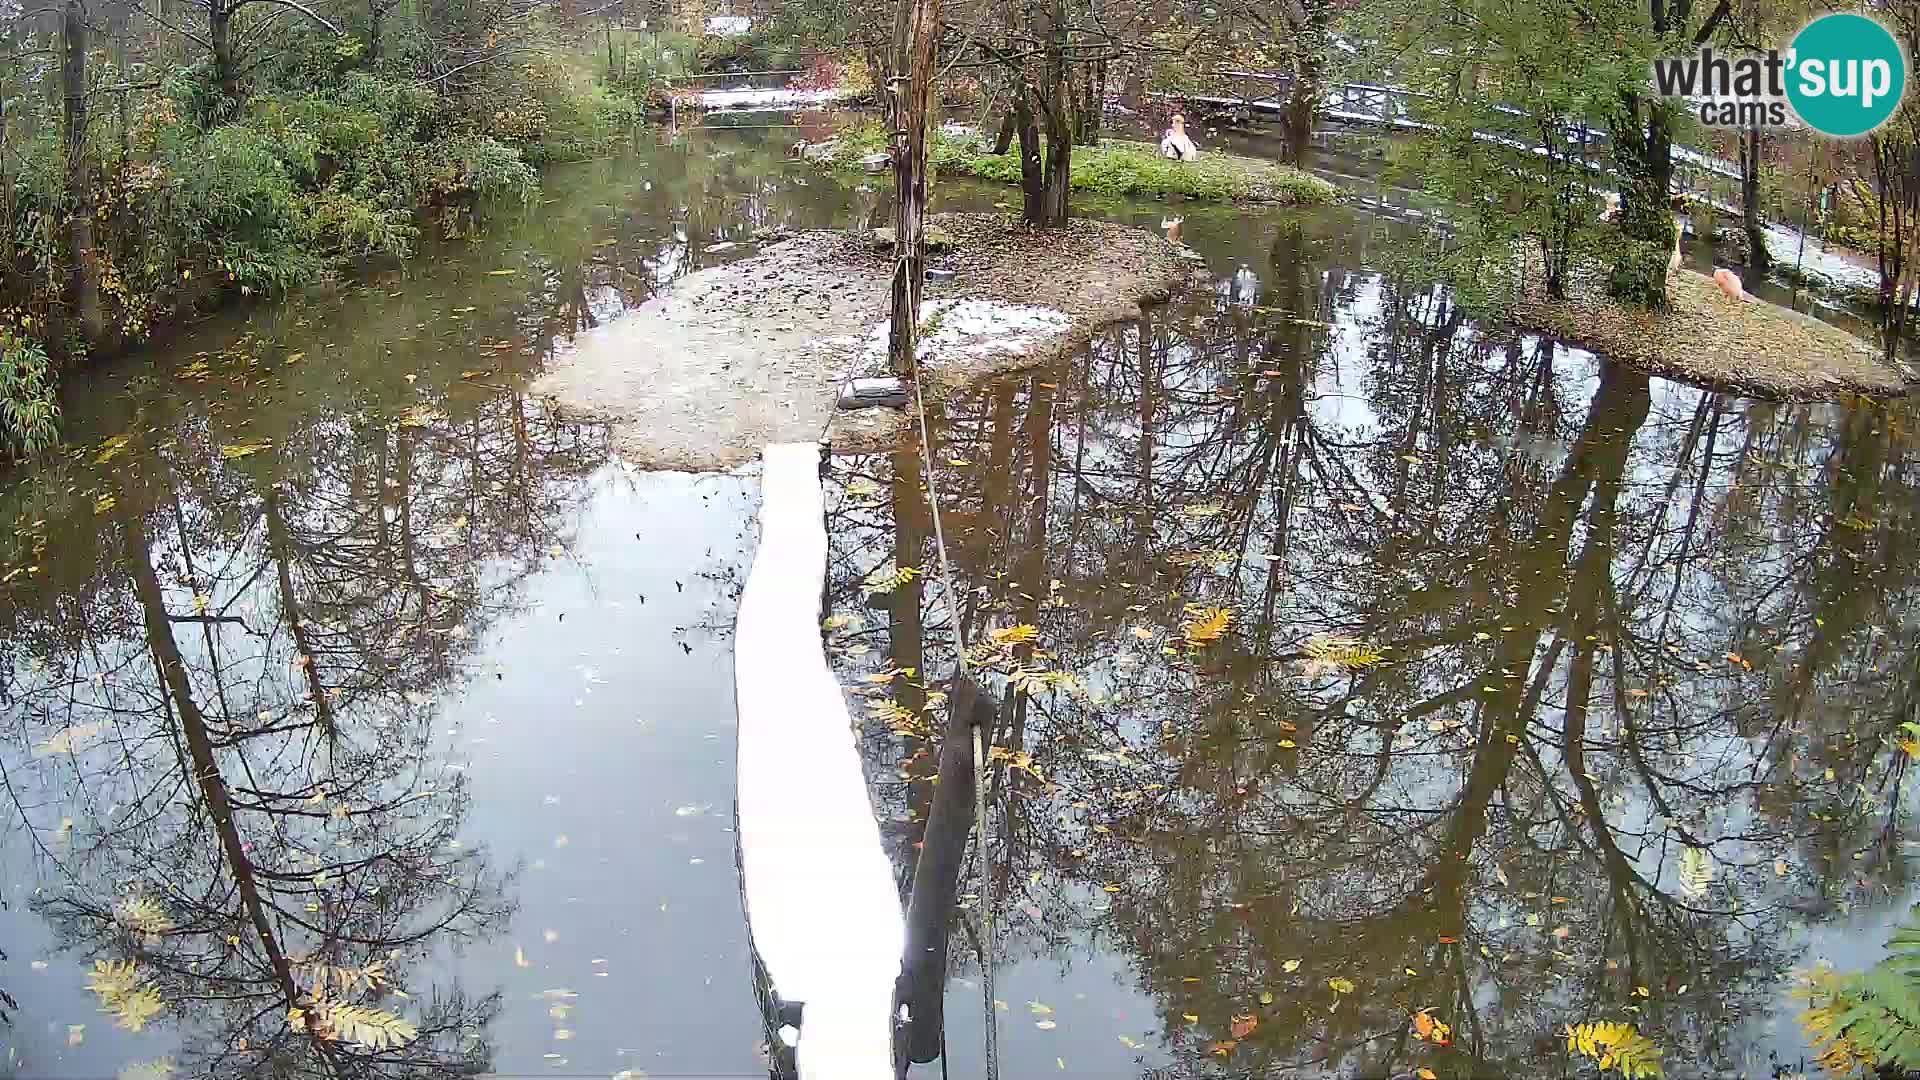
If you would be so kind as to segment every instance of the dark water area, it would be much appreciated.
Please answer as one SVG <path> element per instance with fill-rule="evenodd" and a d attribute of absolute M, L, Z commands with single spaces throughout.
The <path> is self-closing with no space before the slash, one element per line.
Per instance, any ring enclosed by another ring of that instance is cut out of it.
<path fill-rule="evenodd" d="M 885 840 L 906 885 L 931 794 L 931 743 L 958 627 L 1003 700 L 991 839 L 1002 1068 L 1009 1076 L 1576 1075 L 1560 1031 L 1584 1020 L 1629 1020 L 1660 1047 L 1668 1076 L 1765 1076 L 1802 1070 L 1794 972 L 1820 961 L 1864 966 L 1913 902 L 1901 727 L 1920 700 L 1912 415 L 1905 406 L 1765 404 L 1649 379 L 1547 340 L 1477 327 L 1438 288 L 1381 273 L 1387 242 L 1419 224 L 1357 202 L 1312 212 L 1088 201 L 1089 211 L 1156 228 L 1176 216 L 1215 285 L 1110 330 L 1075 358 L 936 403 L 932 458 L 960 601 L 941 590 L 920 449 L 834 457 L 829 483 L 829 653 L 849 695 Z M 0 1076 L 146 1076 L 757 1075 L 765 1038 L 734 866 L 731 619 L 756 541 L 754 475 L 646 474 L 619 464 L 602 429 L 555 419 L 523 386 L 581 330 L 613 319 L 686 273 L 752 252 L 760 230 L 863 224 L 885 203 L 880 184 L 808 173 L 785 148 L 825 131 L 753 118 L 551 173 L 538 207 L 402 267 L 212 318 L 68 395 L 69 453 L 6 477 L 0 492 L 0 778 L 0 987 L 19 1003 L 0 1027 Z M 963 930 L 948 1000 L 950 1074 L 981 1075 L 981 967 Z M 311 1038 L 287 1004 L 315 998 L 359 1005 L 360 1042 Z M 1013 193 L 941 179 L 939 205 L 984 210 Z M 1408 1017 L 1423 1008 L 1453 1028 L 1451 1047 L 1415 1040 Z M 983 903 L 970 867 L 962 921 Z"/>

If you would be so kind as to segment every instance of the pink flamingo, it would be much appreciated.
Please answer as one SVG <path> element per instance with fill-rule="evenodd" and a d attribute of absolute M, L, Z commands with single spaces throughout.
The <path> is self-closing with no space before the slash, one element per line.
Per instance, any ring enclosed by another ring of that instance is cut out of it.
<path fill-rule="evenodd" d="M 1727 298 L 1739 301 L 1748 301 L 1754 299 L 1751 295 L 1745 292 L 1741 278 L 1731 270 L 1723 267 L 1714 269 L 1713 279 Z"/>

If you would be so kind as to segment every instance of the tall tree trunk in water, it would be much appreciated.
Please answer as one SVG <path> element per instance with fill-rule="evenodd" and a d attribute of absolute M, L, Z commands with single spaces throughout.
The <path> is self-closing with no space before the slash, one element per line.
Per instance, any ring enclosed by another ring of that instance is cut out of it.
<path fill-rule="evenodd" d="M 1771 264 L 1771 257 L 1765 243 L 1760 203 L 1761 197 L 1760 174 L 1760 130 L 1756 127 L 1750 127 L 1745 132 L 1740 144 L 1740 157 L 1743 216 L 1743 221 L 1750 251 L 1747 262 L 1750 278 L 1757 279 L 1767 274 Z"/>
<path fill-rule="evenodd" d="M 893 373 L 905 378 L 915 372 L 915 334 L 925 270 L 926 245 L 923 229 L 926 206 L 928 108 L 933 71 L 935 38 L 938 33 L 938 0 L 910 0 L 906 38 L 895 51 L 906 58 L 906 74 L 893 80 L 899 118 L 893 150 L 895 177 L 895 260 L 892 291 L 889 354 Z"/>
<path fill-rule="evenodd" d="M 1621 230 L 1627 241 L 1615 255 L 1607 288 L 1614 299 L 1656 310 L 1667 307 L 1666 269 L 1677 226 L 1670 206 L 1672 143 L 1668 107 L 1662 102 L 1642 101 L 1638 94 L 1625 94 L 1612 128 L 1615 160 L 1622 185 Z"/>
<path fill-rule="evenodd" d="M 97 258 L 93 239 L 94 198 L 91 162 L 86 143 L 88 120 L 88 94 L 86 60 L 88 44 L 87 14 L 82 0 L 67 0 L 63 10 L 62 88 L 64 99 L 63 149 L 65 154 L 65 178 L 71 214 L 68 232 L 69 293 L 85 341 L 95 344 L 104 338 L 105 324 L 99 290 Z"/>

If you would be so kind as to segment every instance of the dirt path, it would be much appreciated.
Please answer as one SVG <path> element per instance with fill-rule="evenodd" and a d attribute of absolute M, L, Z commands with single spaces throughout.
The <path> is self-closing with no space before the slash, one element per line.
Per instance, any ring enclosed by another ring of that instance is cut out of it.
<path fill-rule="evenodd" d="M 616 449 L 641 467 L 701 471 L 729 469 L 753 461 L 764 444 L 820 439 L 833 419 L 838 387 L 850 376 L 883 372 L 890 258 L 849 233 L 810 232 L 779 242 L 742 261 L 693 273 L 625 317 L 579 336 L 574 350 L 535 382 L 533 392 L 553 399 L 566 416 L 611 422 Z M 954 249 L 929 260 L 932 269 L 954 273 L 950 281 L 928 283 L 924 309 L 939 313 L 927 362 L 929 373 L 943 381 L 965 381 L 1008 369 L 1043 363 L 1084 344 L 1101 325 L 1135 316 L 1141 303 L 1164 298 L 1194 275 L 1194 260 L 1156 233 L 1108 222 L 1076 221 L 1063 233 L 1028 233 L 1010 216 L 938 215 L 929 221 L 955 238 Z M 873 438 L 875 428 L 892 429 L 891 414 L 851 428 Z"/>

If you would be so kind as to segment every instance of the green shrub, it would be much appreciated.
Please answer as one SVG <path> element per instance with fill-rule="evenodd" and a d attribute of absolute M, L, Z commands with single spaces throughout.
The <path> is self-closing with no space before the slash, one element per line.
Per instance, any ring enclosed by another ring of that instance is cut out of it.
<path fill-rule="evenodd" d="M 0 457 L 23 457 L 53 446 L 58 441 L 60 412 L 55 395 L 55 383 L 48 355 L 40 343 L 11 328 L 0 328 Z"/>

